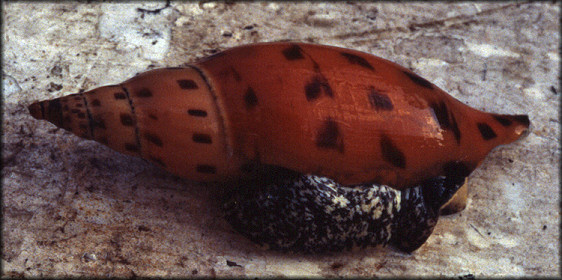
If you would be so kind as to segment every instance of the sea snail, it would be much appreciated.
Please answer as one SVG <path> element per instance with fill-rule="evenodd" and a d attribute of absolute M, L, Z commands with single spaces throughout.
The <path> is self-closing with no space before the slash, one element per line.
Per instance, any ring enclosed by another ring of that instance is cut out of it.
<path fill-rule="evenodd" d="M 288 190 L 303 185 L 321 197 L 326 188 L 341 190 L 344 196 L 363 195 L 359 190 L 349 191 L 343 186 L 356 186 L 355 189 L 376 188 L 375 193 L 387 192 L 389 185 L 393 192 L 417 193 L 440 201 L 444 196 L 430 193 L 428 184 L 437 184 L 442 188 L 456 190 L 458 183 L 471 173 L 494 147 L 515 141 L 527 132 L 530 122 L 526 115 L 502 115 L 482 112 L 461 103 L 431 83 L 406 68 L 372 55 L 348 49 L 310 44 L 284 42 L 247 45 L 226 50 L 184 67 L 157 69 L 140 74 L 118 85 L 105 86 L 85 92 L 31 104 L 28 109 L 35 118 L 47 120 L 84 138 L 95 140 L 123 153 L 144 158 L 179 176 L 199 181 L 232 181 L 249 179 L 272 170 L 285 170 L 302 174 L 279 179 Z M 243 212 L 244 204 L 235 203 L 243 208 L 229 207 Z M 376 195 L 371 198 L 392 202 Z M 268 189 L 259 183 L 258 189 Z M 348 206 L 361 208 L 360 204 Z"/>

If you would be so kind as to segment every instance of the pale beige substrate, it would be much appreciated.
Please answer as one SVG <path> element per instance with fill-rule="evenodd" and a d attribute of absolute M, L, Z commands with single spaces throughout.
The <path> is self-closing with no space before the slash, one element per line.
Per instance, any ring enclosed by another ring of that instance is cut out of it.
<path fill-rule="evenodd" d="M 373 277 L 413 275 L 440 276 L 559 276 L 559 105 L 559 6 L 551 3 L 405 3 L 285 3 L 175 3 L 155 14 L 136 10 L 160 8 L 164 3 L 73 4 L 3 2 L 4 13 L 3 52 L 4 111 L 3 120 L 3 275 L 54 276 L 353 276 Z M 246 43 L 287 39 L 300 40 L 352 48 L 378 55 L 408 67 L 473 107 L 496 113 L 528 113 L 533 124 L 533 131 L 525 140 L 494 150 L 469 179 L 468 205 L 462 212 L 442 218 L 427 243 L 411 255 L 384 248 L 313 256 L 289 255 L 260 249 L 234 232 L 221 217 L 216 198 L 225 186 L 203 186 L 176 178 L 141 160 L 118 154 L 96 143 L 79 139 L 48 124 L 31 119 L 24 107 L 32 101 L 49 98 L 122 81 L 139 72 L 155 67 L 176 66 L 225 48 Z"/>

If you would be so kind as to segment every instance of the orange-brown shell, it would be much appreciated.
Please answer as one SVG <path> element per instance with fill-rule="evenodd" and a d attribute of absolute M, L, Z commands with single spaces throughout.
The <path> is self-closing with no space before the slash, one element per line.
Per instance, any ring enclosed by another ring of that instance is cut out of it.
<path fill-rule="evenodd" d="M 437 87 L 409 70 L 389 61 L 361 52 L 334 47 L 296 43 L 264 43 L 233 48 L 199 61 L 185 68 L 170 68 L 148 71 L 118 85 L 98 88 L 87 92 L 32 104 L 29 109 L 34 117 L 48 120 L 85 138 L 94 139 L 116 150 L 153 161 L 175 174 L 196 180 L 208 181 L 234 179 L 246 176 L 256 166 L 279 166 L 296 171 L 329 177 L 343 184 L 356 184 L 370 182 L 389 185 L 399 189 L 410 186 L 432 177 L 454 173 L 461 165 L 462 173 L 470 173 L 494 147 L 512 142 L 520 137 L 529 127 L 529 118 L 523 115 L 502 115 L 487 113 L 466 106 Z"/>

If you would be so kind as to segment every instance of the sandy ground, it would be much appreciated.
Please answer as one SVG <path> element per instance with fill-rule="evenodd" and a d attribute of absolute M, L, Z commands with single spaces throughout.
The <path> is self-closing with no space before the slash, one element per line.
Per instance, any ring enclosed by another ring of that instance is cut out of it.
<path fill-rule="evenodd" d="M 559 27 L 560 6 L 547 2 L 525 3 L 368 3 L 362 2 L 304 3 L 171 3 L 76 4 L 71 2 L 60 4 L 3 2 L 3 193 L 3 276 L 247 276 L 355 276 L 372 277 L 421 275 L 462 277 L 507 276 L 560 276 L 559 257 L 559 120 Z M 353 48 L 389 59 L 412 69 L 467 104 L 489 112 L 529 114 L 534 129 L 527 138 L 514 144 L 496 149 L 470 177 L 468 206 L 463 212 L 442 218 L 426 244 L 412 254 L 405 254 L 388 247 L 318 255 L 284 254 L 259 248 L 232 230 L 221 216 L 216 198 L 225 186 L 199 184 L 175 177 L 142 160 L 119 154 L 97 143 L 80 139 L 47 123 L 31 119 L 25 107 L 33 101 L 62 96 L 80 90 L 119 82 L 147 69 L 179 65 L 230 47 L 248 43 L 289 39 Z"/>

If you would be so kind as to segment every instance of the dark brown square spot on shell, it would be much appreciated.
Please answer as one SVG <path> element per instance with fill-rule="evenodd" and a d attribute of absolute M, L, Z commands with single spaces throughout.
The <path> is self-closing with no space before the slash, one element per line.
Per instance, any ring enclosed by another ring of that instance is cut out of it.
<path fill-rule="evenodd" d="M 340 152 L 344 152 L 344 145 L 343 138 L 339 130 L 337 122 L 330 118 L 324 122 L 322 126 L 317 133 L 316 140 L 316 145 L 321 148 L 332 149 L 338 150 Z"/>
<path fill-rule="evenodd" d="M 443 102 L 439 102 L 441 103 L 434 103 L 430 104 L 430 107 L 433 112 L 433 115 L 437 121 L 437 122 L 442 129 L 448 129 L 450 126 L 448 109 L 445 103 Z"/>
<path fill-rule="evenodd" d="M 442 101 L 438 103 L 430 103 L 430 107 L 433 113 L 433 115 L 440 127 L 444 130 L 450 130 L 454 133 L 457 143 L 460 143 L 461 133 L 453 113 L 450 113 L 447 106 L 445 102 Z"/>
<path fill-rule="evenodd" d="M 289 47 L 283 50 L 282 52 L 285 58 L 290 61 L 292 60 L 296 60 L 303 59 L 304 57 L 302 53 L 302 49 L 298 45 L 294 44 Z"/>
<path fill-rule="evenodd" d="M 414 73 L 409 71 L 403 71 L 404 74 L 412 81 L 418 85 L 430 89 L 434 89 L 434 88 L 433 84 L 425 79 Z"/>
<path fill-rule="evenodd" d="M 496 114 L 492 115 L 501 125 L 506 127 L 512 125 L 513 121 L 518 122 L 528 127 L 530 125 L 530 121 L 527 115 L 501 115 Z"/>
<path fill-rule="evenodd" d="M 121 92 L 118 92 L 114 93 L 114 98 L 117 100 L 126 99 L 127 97 L 125 93 Z"/>
<path fill-rule="evenodd" d="M 530 126 L 530 121 L 528 115 L 511 115 L 510 118 L 522 124 L 523 124 L 528 127 Z"/>
<path fill-rule="evenodd" d="M 258 103 L 258 98 L 253 88 L 250 87 L 249 86 L 244 95 L 244 100 L 247 109 L 251 109 L 255 107 Z"/>
<path fill-rule="evenodd" d="M 138 97 L 142 97 L 144 98 L 148 97 L 152 97 L 152 92 L 147 88 L 144 88 L 140 89 L 140 90 L 136 92 L 136 96 Z"/>
<path fill-rule="evenodd" d="M 205 117 L 207 116 L 207 112 L 205 110 L 195 109 L 189 109 L 188 112 L 189 115 L 197 117 Z"/>
<path fill-rule="evenodd" d="M 134 120 L 132 116 L 130 114 L 126 113 L 121 113 L 120 116 L 120 120 L 122 124 L 122 125 L 127 126 L 134 126 Z"/>
<path fill-rule="evenodd" d="M 305 94 L 307 101 L 312 101 L 320 97 L 322 93 L 330 97 L 333 97 L 333 92 L 327 80 L 324 76 L 320 74 L 316 74 L 305 86 Z"/>
<path fill-rule="evenodd" d="M 357 65 L 370 70 L 375 70 L 373 66 L 364 58 L 360 56 L 354 54 L 343 52 L 340 54 L 345 58 L 346 58 L 349 63 Z"/>
<path fill-rule="evenodd" d="M 194 89 L 198 89 L 199 88 L 195 81 L 188 79 L 183 79 L 181 80 L 177 80 L 177 82 L 180 88 L 183 89 L 190 90 Z"/>
<path fill-rule="evenodd" d="M 461 133 L 459 127 L 458 129 L 458 125 L 456 121 L 455 115 L 451 113 L 451 129 L 453 132 L 456 140 L 459 145 L 460 143 L 461 137 Z"/>
<path fill-rule="evenodd" d="M 145 139 L 157 146 L 162 147 L 163 145 L 163 143 L 159 136 L 155 135 L 157 134 L 149 133 L 145 133 L 144 136 Z"/>
<path fill-rule="evenodd" d="M 509 119 L 503 116 L 499 115 L 493 115 L 494 119 L 496 119 L 501 125 L 506 127 L 511 125 L 512 123 L 513 122 Z"/>
<path fill-rule="evenodd" d="M 373 109 L 377 110 L 383 110 L 388 111 L 393 110 L 394 107 L 392 102 L 389 97 L 385 94 L 378 90 L 373 87 L 371 87 L 368 94 L 368 99 Z"/>
<path fill-rule="evenodd" d="M 497 135 L 494 131 L 488 124 L 484 123 L 477 123 L 477 125 L 478 129 L 482 136 L 484 140 L 489 140 L 493 139 L 497 137 Z"/>
<path fill-rule="evenodd" d="M 405 168 L 406 162 L 405 156 L 401 150 L 396 146 L 395 146 L 390 137 L 386 136 L 387 135 L 382 135 L 381 139 L 380 144 L 382 155 L 384 160 L 399 168 Z"/>

